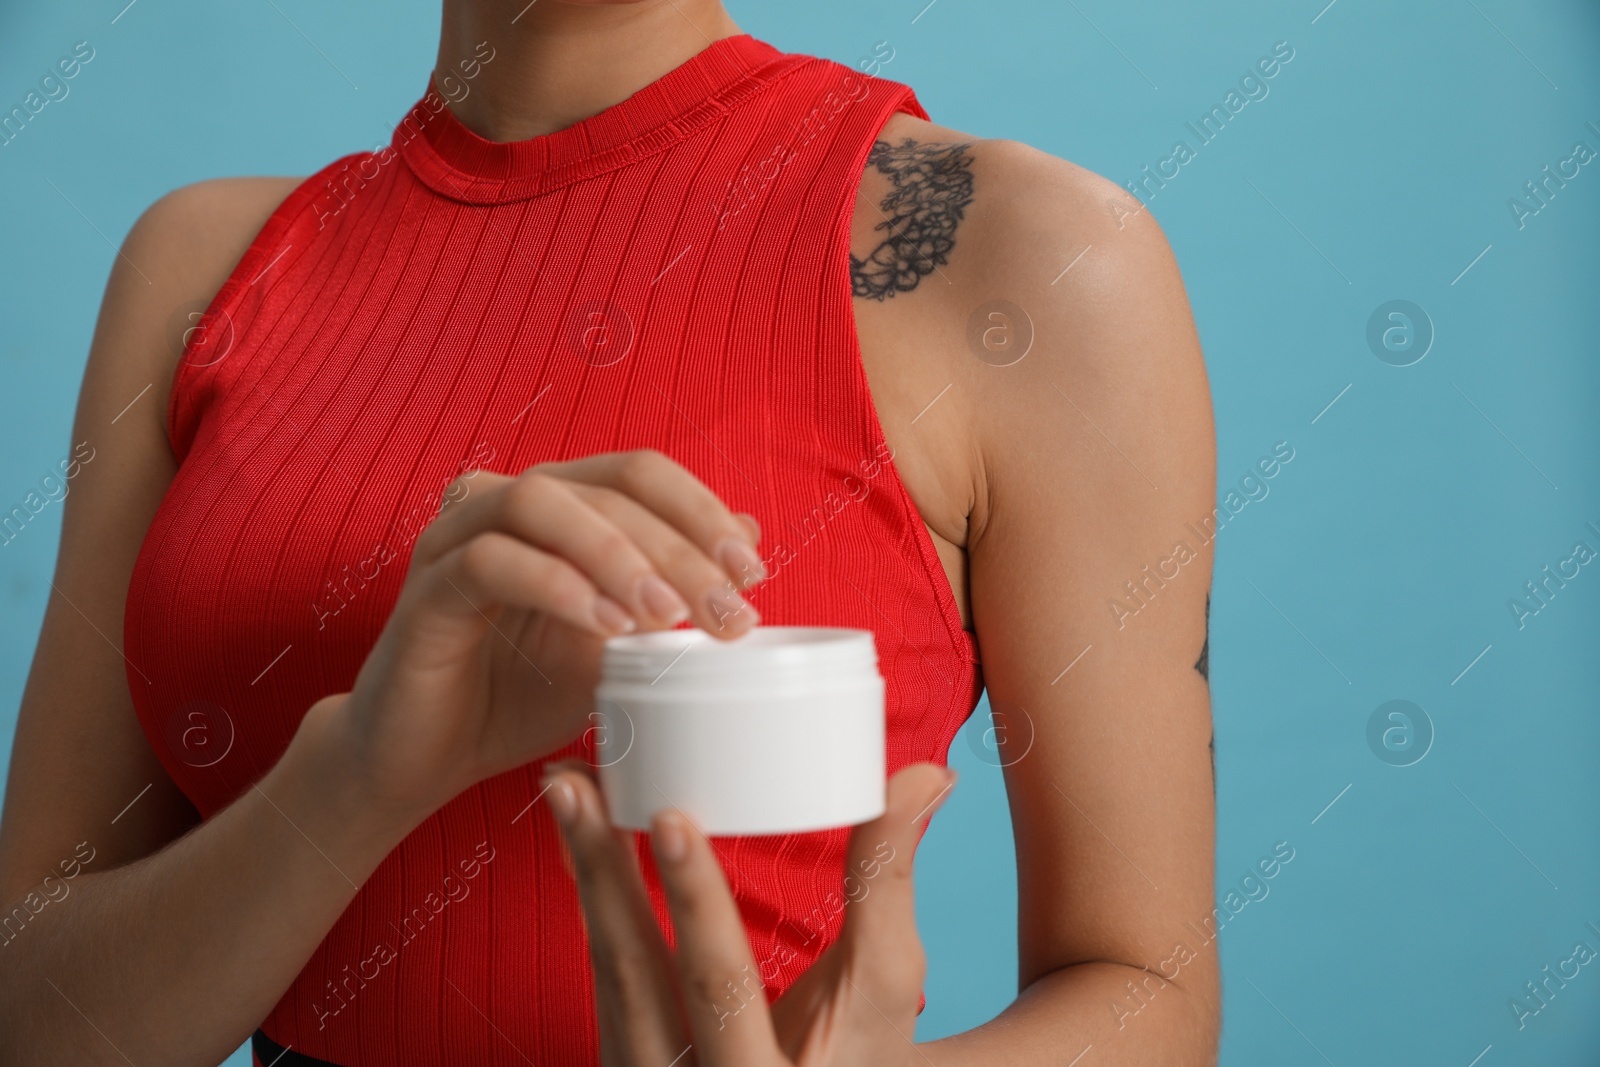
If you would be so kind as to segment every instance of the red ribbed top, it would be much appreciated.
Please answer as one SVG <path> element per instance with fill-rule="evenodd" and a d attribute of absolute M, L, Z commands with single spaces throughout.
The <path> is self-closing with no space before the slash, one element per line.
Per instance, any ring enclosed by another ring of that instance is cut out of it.
<path fill-rule="evenodd" d="M 490 143 L 464 128 L 432 90 L 400 123 L 389 149 L 345 157 L 307 180 L 274 213 L 215 299 L 174 377 L 167 428 L 181 466 L 144 540 L 126 602 L 128 677 L 142 725 L 169 773 L 207 818 L 245 791 L 280 758 L 307 707 L 326 694 L 347 691 L 396 600 L 415 538 L 438 511 L 443 488 L 464 468 L 514 473 L 536 463 L 646 446 L 668 453 L 762 526 L 769 577 L 751 596 L 767 624 L 852 626 L 874 631 L 887 688 L 888 767 L 944 758 L 980 693 L 975 657 L 932 542 L 891 462 L 866 384 L 854 327 L 848 256 L 855 192 L 873 139 L 894 110 L 926 117 L 909 88 L 739 35 L 721 40 L 626 100 L 568 128 L 518 143 Z M 262 1027 L 281 1045 L 343 1065 L 597 1065 L 589 969 L 577 900 L 533 764 L 472 787 L 413 831 L 369 879 Z M 772 994 L 785 989 L 838 933 L 846 830 L 716 841 Z M 647 846 L 640 845 L 653 898 L 663 908 Z"/>

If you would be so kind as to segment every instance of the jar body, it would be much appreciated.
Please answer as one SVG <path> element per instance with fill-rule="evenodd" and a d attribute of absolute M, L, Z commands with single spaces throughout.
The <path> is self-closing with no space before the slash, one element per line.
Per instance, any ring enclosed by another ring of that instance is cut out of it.
<path fill-rule="evenodd" d="M 869 632 L 791 627 L 758 628 L 735 642 L 718 642 L 702 633 L 681 630 L 608 641 L 595 701 L 600 727 L 596 752 L 600 783 L 615 826 L 646 831 L 655 812 L 675 807 L 710 836 L 807 832 L 863 823 L 882 814 L 885 802 L 885 691 Z"/>

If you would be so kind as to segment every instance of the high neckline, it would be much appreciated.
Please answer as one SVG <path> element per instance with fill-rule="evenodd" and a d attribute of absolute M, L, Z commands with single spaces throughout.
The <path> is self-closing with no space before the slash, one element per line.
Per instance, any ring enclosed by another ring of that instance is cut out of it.
<path fill-rule="evenodd" d="M 789 55 L 745 33 L 718 40 L 627 98 L 565 128 L 524 140 L 497 143 L 477 135 L 457 118 L 430 82 L 428 91 L 395 130 L 393 145 L 421 180 L 439 194 L 467 203 L 502 203 L 531 197 L 620 166 L 670 147 L 805 61 L 805 56 Z"/>

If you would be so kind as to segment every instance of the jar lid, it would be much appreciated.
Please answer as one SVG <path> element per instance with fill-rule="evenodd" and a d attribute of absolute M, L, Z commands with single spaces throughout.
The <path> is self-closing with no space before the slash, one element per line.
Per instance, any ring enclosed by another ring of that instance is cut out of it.
<path fill-rule="evenodd" d="M 866 630 L 840 628 L 784 626 L 759 626 L 731 641 L 721 640 L 700 629 L 679 629 L 610 638 L 604 646 L 601 664 L 602 683 L 679 687 L 691 682 L 697 685 L 760 679 L 778 682 L 801 676 L 818 685 L 876 675 L 877 660 L 874 634 Z"/>

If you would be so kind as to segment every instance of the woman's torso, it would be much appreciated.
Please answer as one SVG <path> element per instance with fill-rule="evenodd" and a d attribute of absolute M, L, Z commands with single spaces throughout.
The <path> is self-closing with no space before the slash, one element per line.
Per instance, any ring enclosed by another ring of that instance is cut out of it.
<path fill-rule="evenodd" d="M 724 39 L 636 96 L 566 131 L 507 146 L 477 140 L 446 111 L 421 105 L 397 128 L 393 151 L 351 156 L 301 184 L 275 212 L 215 301 L 174 380 L 168 426 L 181 467 L 144 544 L 127 600 L 127 653 L 139 717 L 169 772 L 205 816 L 224 806 L 276 762 L 306 708 L 324 694 L 346 690 L 399 592 L 410 547 L 452 477 L 475 466 L 510 473 L 534 463 L 626 448 L 660 448 L 761 524 L 770 578 L 753 596 L 767 623 L 852 625 L 875 631 L 888 688 L 890 770 L 921 759 L 939 761 L 978 696 L 974 649 L 962 626 L 964 582 L 948 440 L 917 438 L 940 386 L 894 338 L 908 301 L 851 299 L 850 240 L 870 242 L 882 176 L 866 165 L 870 147 L 896 112 L 922 115 L 905 87 L 739 37 Z M 532 765 L 471 788 L 414 831 L 370 879 L 263 1027 L 282 1044 L 353 1067 L 381 1063 L 597 1063 L 582 924 Z M 719 842 L 767 981 L 776 992 L 798 975 L 837 931 L 843 832 Z"/>

